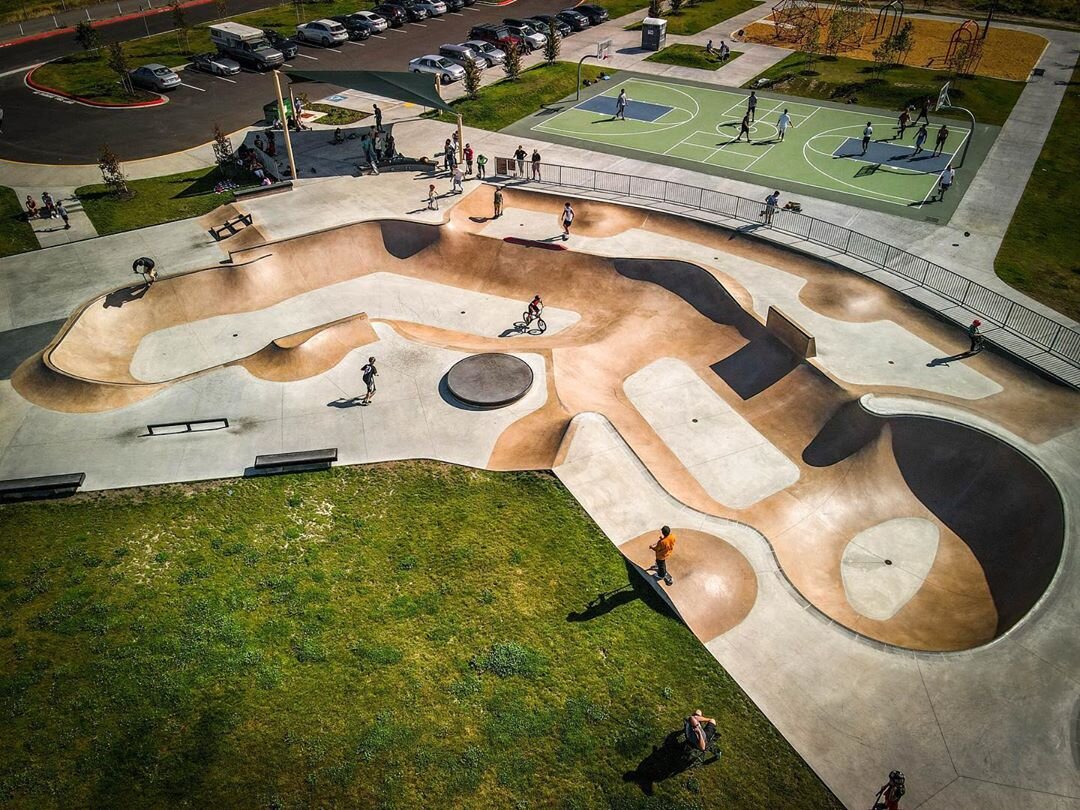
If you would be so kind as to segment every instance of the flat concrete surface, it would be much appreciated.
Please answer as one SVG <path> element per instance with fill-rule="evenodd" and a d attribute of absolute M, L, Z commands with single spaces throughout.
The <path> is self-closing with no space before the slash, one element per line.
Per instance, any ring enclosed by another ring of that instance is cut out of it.
<path fill-rule="evenodd" d="M 534 375 L 528 364 L 516 357 L 501 353 L 483 353 L 460 360 L 447 373 L 447 387 L 451 395 L 466 404 L 490 408 L 505 406 L 523 397 L 533 385 Z"/>

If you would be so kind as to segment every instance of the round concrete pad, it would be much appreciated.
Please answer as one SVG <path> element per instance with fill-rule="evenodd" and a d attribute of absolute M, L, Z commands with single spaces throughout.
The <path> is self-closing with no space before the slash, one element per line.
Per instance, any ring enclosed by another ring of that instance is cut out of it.
<path fill-rule="evenodd" d="M 702 531 L 672 527 L 676 540 L 675 548 L 668 562 L 668 569 L 673 578 L 673 586 L 659 585 L 677 602 L 680 615 L 695 635 L 703 642 L 708 642 L 739 624 L 751 610 L 757 598 L 757 578 L 751 565 L 736 548 L 719 537 Z M 634 564 L 646 569 L 655 564 L 655 555 L 648 547 L 658 539 L 659 531 L 652 531 L 620 545 L 620 549 Z"/>
<path fill-rule="evenodd" d="M 488 408 L 509 405 L 524 396 L 532 386 L 534 375 L 529 365 L 519 358 L 504 353 L 485 353 L 468 357 L 455 364 L 447 374 L 447 386 L 453 396 L 465 403 Z"/>

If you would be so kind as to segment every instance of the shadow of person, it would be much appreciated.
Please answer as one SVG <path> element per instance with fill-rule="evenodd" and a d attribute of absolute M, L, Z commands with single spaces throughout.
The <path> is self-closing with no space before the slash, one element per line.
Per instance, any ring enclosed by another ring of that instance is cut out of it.
<path fill-rule="evenodd" d="M 524 322 L 519 321 L 512 326 L 505 329 L 498 337 L 505 338 L 529 333 L 529 330 Z"/>
<path fill-rule="evenodd" d="M 654 746 L 652 750 L 637 766 L 635 770 L 624 773 L 623 781 L 635 783 L 648 797 L 654 795 L 655 785 L 680 774 L 688 769 L 692 762 L 680 740 L 681 731 L 671 731 L 660 746 Z"/>
<path fill-rule="evenodd" d="M 124 288 L 112 292 L 105 296 L 103 303 L 103 308 L 120 308 L 125 304 L 139 299 L 146 295 L 151 286 L 148 282 L 143 284 Z"/>
<path fill-rule="evenodd" d="M 644 578 L 649 575 L 624 556 L 623 562 L 627 573 L 627 582 L 617 588 L 599 594 L 580 611 L 571 611 L 567 616 L 567 622 L 582 622 L 595 619 L 636 600 L 641 600 L 654 611 L 680 622 L 682 621 L 669 605 Z"/>
<path fill-rule="evenodd" d="M 926 364 L 929 367 L 935 367 L 949 364 L 950 362 L 965 359 L 978 353 L 978 350 L 973 351 L 969 350 L 952 356 L 936 358 Z"/>
<path fill-rule="evenodd" d="M 328 403 L 327 402 L 327 407 L 342 409 L 359 406 L 363 396 L 356 396 L 354 397 L 341 397 Z"/>

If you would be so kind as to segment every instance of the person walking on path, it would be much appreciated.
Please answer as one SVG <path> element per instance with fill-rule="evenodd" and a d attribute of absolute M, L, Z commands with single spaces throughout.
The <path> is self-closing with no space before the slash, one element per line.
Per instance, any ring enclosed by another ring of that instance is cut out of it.
<path fill-rule="evenodd" d="M 359 404 L 364 407 L 370 403 L 376 392 L 376 388 L 375 379 L 378 375 L 375 357 L 369 357 L 367 363 L 361 368 L 362 379 L 366 387 L 366 392 Z"/>
<path fill-rule="evenodd" d="M 771 227 L 772 220 L 778 207 L 780 191 L 774 189 L 774 192 L 767 196 L 765 200 L 765 209 L 763 213 L 765 225 Z"/>
<path fill-rule="evenodd" d="M 751 91 L 747 101 L 748 106 L 747 111 L 751 122 L 756 122 L 756 110 L 758 99 L 755 91 Z"/>
<path fill-rule="evenodd" d="M 783 143 L 787 129 L 791 126 L 791 117 L 786 107 L 783 112 L 779 117 L 777 122 L 778 140 Z"/>
<path fill-rule="evenodd" d="M 452 182 L 451 193 L 463 194 L 463 174 L 460 166 L 455 166 L 452 176 Z"/>
<path fill-rule="evenodd" d="M 932 103 L 931 99 L 927 95 L 920 104 L 919 112 L 914 122 L 916 125 L 920 121 L 925 121 L 928 126 L 929 120 L 928 116 L 929 110 Z"/>
<path fill-rule="evenodd" d="M 434 184 L 429 184 L 427 203 L 428 210 L 439 210 L 438 199 L 436 192 L 436 188 Z"/>
<path fill-rule="evenodd" d="M 621 89 L 616 101 L 616 118 L 625 121 L 625 111 L 627 103 L 627 99 L 625 89 Z"/>
<path fill-rule="evenodd" d="M 519 177 L 525 177 L 525 161 L 528 155 L 522 146 L 520 144 L 514 154 L 514 157 L 516 161 L 517 173 Z"/>
<path fill-rule="evenodd" d="M 469 143 L 466 143 L 463 151 L 466 167 L 466 174 L 473 174 L 473 169 L 474 151 Z"/>
<path fill-rule="evenodd" d="M 648 547 L 655 552 L 655 565 L 651 570 L 656 570 L 656 578 L 663 581 L 669 586 L 673 585 L 673 579 L 667 569 L 667 561 L 673 552 L 676 537 L 672 533 L 670 527 L 665 525 L 661 529 L 660 537 L 655 544 Z"/>
<path fill-rule="evenodd" d="M 571 205 L 568 201 L 564 206 L 562 214 L 562 225 L 563 233 L 562 237 L 564 242 L 568 239 L 571 227 L 575 216 L 575 212 Z"/>
<path fill-rule="evenodd" d="M 949 130 L 945 124 L 943 124 L 936 134 L 935 147 L 933 152 L 934 156 L 940 155 L 943 151 L 946 142 L 950 134 Z"/>
<path fill-rule="evenodd" d="M 920 125 L 915 137 L 914 142 L 915 149 L 912 155 L 913 156 L 920 154 L 924 149 L 924 145 L 928 137 L 928 133 L 926 125 Z"/>
<path fill-rule="evenodd" d="M 498 218 L 502 216 L 503 212 L 503 197 L 502 188 L 496 185 L 494 193 L 494 218 Z"/>
<path fill-rule="evenodd" d="M 538 149 L 534 148 L 531 158 L 532 179 L 537 181 L 541 180 L 541 168 L 542 160 Z"/>
<path fill-rule="evenodd" d="M 61 200 L 56 206 L 56 210 L 64 223 L 64 229 L 70 229 L 69 215 Z"/>
<path fill-rule="evenodd" d="M 382 130 L 382 118 L 383 114 L 381 108 L 376 104 L 374 104 L 373 111 L 374 116 L 375 120 L 375 126 L 376 130 Z"/>
<path fill-rule="evenodd" d="M 903 139 L 906 129 L 910 126 L 911 120 L 909 110 L 905 107 L 901 112 L 898 118 L 897 127 L 897 138 L 901 140 Z"/>
<path fill-rule="evenodd" d="M 873 130 L 871 122 L 868 120 L 866 126 L 863 131 L 861 146 L 862 144 L 862 150 L 861 154 L 864 155 L 867 153 L 873 134 Z"/>
<path fill-rule="evenodd" d="M 970 341 L 969 354 L 976 354 L 984 348 L 984 338 L 980 331 L 981 321 L 975 318 L 969 326 L 966 331 Z"/>
<path fill-rule="evenodd" d="M 750 115 L 748 111 L 744 116 L 740 124 L 740 130 L 734 142 L 739 142 L 745 133 L 747 143 L 751 143 L 750 132 Z"/>
<path fill-rule="evenodd" d="M 719 50 L 719 54 L 720 62 L 722 63 L 726 62 L 730 55 L 730 47 L 726 45 L 726 41 L 721 41 Z"/>
<path fill-rule="evenodd" d="M 486 179 L 486 167 L 488 160 L 486 156 L 482 154 L 479 154 L 476 160 L 477 172 L 477 179 Z"/>
<path fill-rule="evenodd" d="M 948 191 L 955 179 L 955 170 L 950 164 L 942 172 L 939 178 L 939 191 L 938 202 L 943 201 L 946 191 Z"/>

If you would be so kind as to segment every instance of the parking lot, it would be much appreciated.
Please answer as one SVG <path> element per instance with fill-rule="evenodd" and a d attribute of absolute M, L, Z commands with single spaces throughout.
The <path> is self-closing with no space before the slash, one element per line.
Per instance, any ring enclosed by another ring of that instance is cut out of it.
<path fill-rule="evenodd" d="M 0 104 L 5 110 L 5 132 L 0 141 L 0 158 L 31 162 L 70 163 L 95 163 L 105 142 L 123 159 L 130 160 L 186 149 L 211 140 L 215 124 L 230 132 L 260 120 L 263 105 L 275 98 L 272 76 L 247 69 L 232 77 L 223 77 L 192 70 L 180 69 L 181 85 L 167 93 L 168 103 L 153 107 L 130 109 L 107 109 L 90 107 L 28 88 L 22 71 L 0 77 Z M 565 0 L 520 0 L 508 6 L 472 5 L 455 12 L 389 29 L 362 42 L 349 41 L 327 48 L 301 43 L 297 57 L 286 64 L 285 72 L 292 66 L 330 70 L 362 69 L 404 71 L 412 58 L 437 52 L 440 44 L 465 42 L 473 25 L 538 14 L 552 14 L 571 5 Z M 24 65 L 38 62 L 29 46 L 12 46 L 4 55 L 5 63 L 25 59 Z M 306 89 L 310 96 L 330 94 L 334 88 Z M 12 54 L 13 48 L 28 48 L 24 55 Z M 63 115 L 63 128 L 58 130 L 57 115 Z M 501 69 L 491 69 L 501 77 Z"/>

